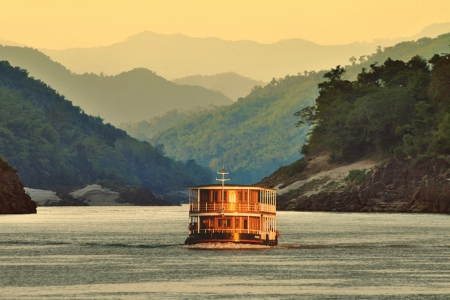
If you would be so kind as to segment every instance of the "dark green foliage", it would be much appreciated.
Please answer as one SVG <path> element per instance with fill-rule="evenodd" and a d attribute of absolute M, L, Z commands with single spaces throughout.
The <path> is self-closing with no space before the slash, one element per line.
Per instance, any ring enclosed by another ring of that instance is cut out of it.
<path fill-rule="evenodd" d="M 123 131 L 103 122 L 102 118 L 89 116 L 77 107 L 43 83 L 29 77 L 25 70 L 11 67 L 8 62 L 2 61 L 0 67 L 0 154 L 7 158 L 10 164 L 19 170 L 19 176 L 26 186 L 36 188 L 48 189 L 65 186 L 76 187 L 100 180 L 118 181 L 123 183 L 144 186 L 156 192 L 165 192 L 173 189 L 184 188 L 189 185 L 210 182 L 212 176 L 210 171 L 200 167 L 191 161 L 186 164 L 165 157 L 147 142 L 140 142 L 130 137 Z M 196 168 L 195 177 L 187 173 L 192 172 L 189 168 Z"/>
<path fill-rule="evenodd" d="M 332 162 L 351 162 L 366 156 L 391 157 L 417 156 L 423 154 L 450 154 L 450 95 L 450 55 L 435 55 L 428 61 L 416 55 L 407 62 L 388 58 L 382 65 L 372 64 L 369 71 L 362 69 L 355 81 L 342 80 L 344 70 L 339 66 L 324 75 L 327 80 L 319 84 L 319 94 L 315 106 L 304 108 L 294 115 L 301 118 L 298 124 L 306 123 L 314 125 L 307 145 L 302 148 L 303 153 L 313 154 L 325 150 L 330 151 Z"/>

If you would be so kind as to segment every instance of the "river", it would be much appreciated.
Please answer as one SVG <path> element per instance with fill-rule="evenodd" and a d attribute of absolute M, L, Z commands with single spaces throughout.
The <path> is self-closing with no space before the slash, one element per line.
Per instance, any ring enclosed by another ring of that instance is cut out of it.
<path fill-rule="evenodd" d="M 277 225 L 281 233 L 280 244 L 276 247 L 211 245 L 204 247 L 182 245 L 187 236 L 188 206 L 176 207 L 38 207 L 37 215 L 0 215 L 0 299 L 281 299 L 450 299 L 450 216 L 426 214 L 325 213 L 315 212 L 277 212 Z"/>

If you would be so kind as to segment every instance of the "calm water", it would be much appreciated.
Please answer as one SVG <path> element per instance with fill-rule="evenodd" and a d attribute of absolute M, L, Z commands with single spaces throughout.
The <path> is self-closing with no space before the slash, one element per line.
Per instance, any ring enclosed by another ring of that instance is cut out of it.
<path fill-rule="evenodd" d="M 278 212 L 277 223 L 282 235 L 280 245 L 274 248 L 232 249 L 200 249 L 184 247 L 183 242 L 187 235 L 188 206 L 178 207 L 39 207 L 37 215 L 0 215 L 0 299 L 241 299 L 450 299 L 450 215 L 368 214 Z"/>

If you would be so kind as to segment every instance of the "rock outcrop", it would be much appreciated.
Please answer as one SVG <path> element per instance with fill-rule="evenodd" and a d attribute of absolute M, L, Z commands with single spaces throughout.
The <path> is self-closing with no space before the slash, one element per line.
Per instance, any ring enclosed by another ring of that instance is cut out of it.
<path fill-rule="evenodd" d="M 17 176 L 17 170 L 12 167 L 7 163 L 0 158 L 0 214 L 25 214 L 36 213 L 36 203 L 32 201 L 29 195 L 25 193 L 24 186 Z"/>
<path fill-rule="evenodd" d="M 369 180 L 361 184 L 349 182 L 346 186 L 332 192 L 322 192 L 308 196 L 301 196 L 295 199 L 284 199 L 281 195 L 278 209 L 285 210 L 315 211 L 360 212 L 398 212 L 421 213 L 450 213 L 450 163 L 444 158 L 426 158 L 414 163 L 410 160 L 395 160 L 374 168 Z"/>

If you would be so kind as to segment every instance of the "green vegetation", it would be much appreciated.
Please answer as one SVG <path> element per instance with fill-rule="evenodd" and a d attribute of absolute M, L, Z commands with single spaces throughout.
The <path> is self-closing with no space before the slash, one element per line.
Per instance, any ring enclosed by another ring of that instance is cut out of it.
<path fill-rule="evenodd" d="M 370 156 L 399 158 L 407 156 L 450 154 L 450 90 L 448 82 L 450 81 L 450 54 L 436 54 L 428 61 L 418 55 L 405 62 L 388 58 L 381 66 L 375 63 L 370 65 L 370 71 L 363 68 L 354 81 L 342 79 L 345 70 L 339 66 L 324 74 L 325 81 L 319 84 L 319 96 L 316 100 L 316 105 L 304 108 L 295 114 L 300 117 L 298 125 L 308 124 L 314 126 L 307 143 L 302 148 L 302 154 L 314 154 L 325 150 L 330 151 L 334 162 L 351 162 L 361 158 Z"/>
<path fill-rule="evenodd" d="M 344 177 L 344 181 L 349 181 L 354 182 L 358 184 L 363 182 L 369 179 L 371 175 L 372 172 L 364 169 L 362 170 L 350 170 L 349 173 L 345 179 Z"/>
<path fill-rule="evenodd" d="M 173 126 L 177 124 L 205 113 L 213 111 L 217 109 L 217 106 L 210 105 L 206 107 L 195 107 L 185 110 L 172 110 L 165 113 L 161 116 L 154 117 L 148 120 L 137 122 L 133 122 L 121 123 L 119 127 L 127 132 L 131 136 L 144 141 L 150 141 L 153 136 L 168 129 Z"/>
<path fill-rule="evenodd" d="M 212 178 L 210 170 L 200 167 L 191 159 L 185 163 L 162 156 L 161 149 L 156 149 L 147 142 L 140 142 L 130 137 L 123 131 L 103 122 L 102 118 L 89 116 L 62 96 L 42 82 L 29 77 L 27 71 L 11 67 L 7 61 L 1 61 L 0 69 L 0 155 L 4 156 L 12 166 L 19 170 L 19 176 L 27 187 L 56 190 L 62 187 L 78 187 L 100 180 L 107 180 L 146 187 L 157 193 L 161 193 L 176 189 L 182 189 L 189 185 L 210 182 Z"/>

